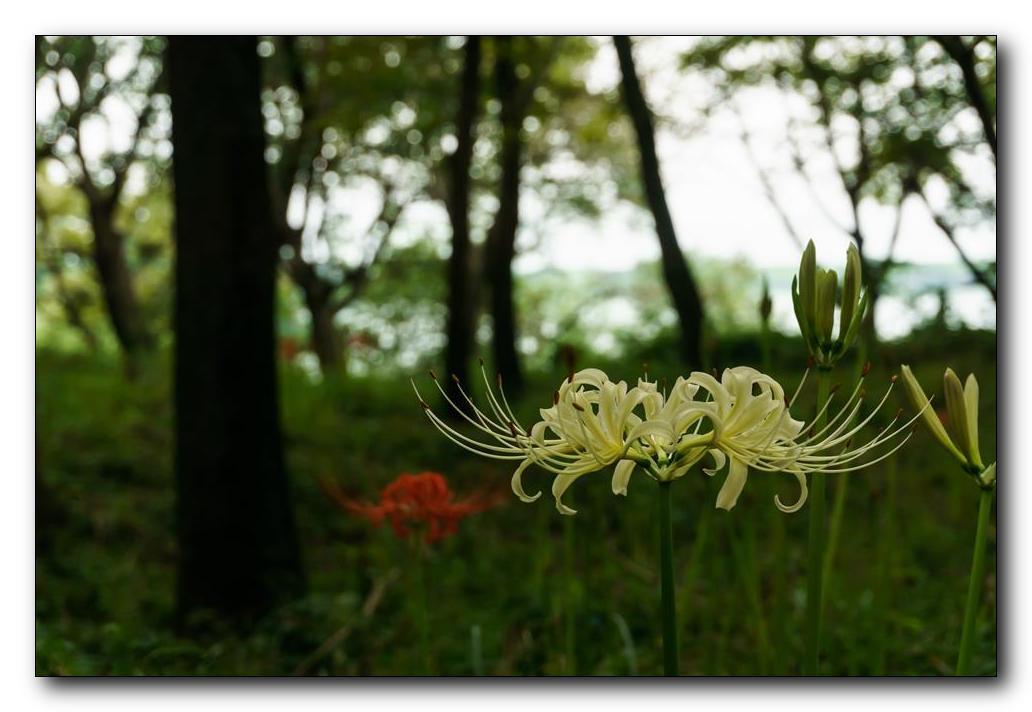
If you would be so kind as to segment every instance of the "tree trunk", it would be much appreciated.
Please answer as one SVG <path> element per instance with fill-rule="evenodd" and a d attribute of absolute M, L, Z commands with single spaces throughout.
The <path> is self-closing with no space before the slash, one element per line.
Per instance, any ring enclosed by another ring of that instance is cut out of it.
<path fill-rule="evenodd" d="M 336 309 L 329 298 L 316 289 L 306 289 L 305 294 L 306 304 L 311 316 L 310 346 L 320 361 L 320 367 L 324 375 L 340 375 L 342 364 L 342 346 L 340 336 L 334 322 L 336 314 Z"/>
<path fill-rule="evenodd" d="M 114 228 L 114 205 L 107 202 L 101 203 L 90 201 L 90 217 L 93 234 L 93 257 L 109 317 L 116 337 L 125 354 L 130 371 L 134 370 L 136 361 L 141 351 L 150 345 L 150 340 L 141 323 L 139 309 L 125 252 L 125 237 Z"/>
<path fill-rule="evenodd" d="M 260 69 L 255 37 L 172 37 L 169 42 L 170 95 L 172 100 L 177 261 L 175 275 L 175 375 L 177 511 L 179 544 L 178 609 L 180 623 L 194 610 L 210 609 L 230 619 L 246 622 L 303 589 L 304 584 L 282 451 L 275 361 L 274 288 L 277 248 L 265 178 L 263 129 L 259 103 Z"/>
<path fill-rule="evenodd" d="M 681 355 L 688 368 L 701 368 L 703 309 L 702 300 L 684 254 L 680 248 L 665 197 L 656 150 L 652 116 L 643 94 L 635 68 L 630 39 L 626 36 L 615 36 L 614 41 L 621 69 L 623 97 L 637 135 L 643 184 L 648 205 L 653 215 L 661 250 L 663 272 L 681 328 L 682 340 Z"/>
<path fill-rule="evenodd" d="M 496 367 L 510 393 L 519 393 L 523 385 L 523 378 L 516 346 L 516 320 L 513 289 L 512 261 L 515 255 L 515 243 L 519 217 L 519 205 L 521 154 L 520 132 L 522 119 L 518 98 L 518 81 L 512 56 L 512 42 L 510 37 L 499 37 L 496 42 L 497 54 L 495 69 L 496 90 L 501 103 L 500 119 L 503 137 L 500 161 L 501 173 L 499 192 L 499 205 L 488 241 L 485 273 L 490 289 L 493 326 L 493 356 Z"/>
<path fill-rule="evenodd" d="M 447 203 L 452 230 L 452 249 L 447 271 L 449 292 L 448 299 L 446 366 L 449 375 L 464 383 L 468 381 L 468 368 L 473 342 L 473 319 L 475 312 L 472 302 L 471 251 L 469 224 L 469 211 L 471 186 L 470 171 L 474 138 L 473 129 L 477 112 L 481 39 L 477 36 L 471 36 L 466 39 L 464 67 L 461 78 L 459 104 L 456 119 L 457 146 L 450 162 L 450 186 Z M 461 403 L 457 384 L 447 377 L 446 387 L 454 402 Z"/>

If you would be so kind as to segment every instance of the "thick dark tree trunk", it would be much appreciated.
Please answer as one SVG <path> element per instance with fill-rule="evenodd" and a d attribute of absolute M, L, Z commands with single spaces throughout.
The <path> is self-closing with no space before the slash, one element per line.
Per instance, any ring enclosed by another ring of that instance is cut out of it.
<path fill-rule="evenodd" d="M 515 242 L 518 225 L 521 158 L 520 131 L 523 119 L 518 94 L 518 81 L 512 56 L 512 42 L 510 37 L 499 37 L 496 42 L 497 54 L 495 69 L 496 90 L 501 104 L 500 120 L 503 137 L 500 165 L 499 207 L 488 239 L 485 274 L 490 292 L 493 327 L 493 355 L 496 367 L 510 392 L 517 393 L 523 388 L 523 378 L 516 346 L 517 335 L 513 288 L 512 262 L 515 255 Z"/>
<path fill-rule="evenodd" d="M 681 325 L 682 339 L 681 354 L 688 368 L 701 368 L 703 311 L 702 300 L 684 254 L 678 244 L 674 227 L 666 201 L 656 150 L 652 115 L 644 97 L 634 64 L 630 39 L 625 36 L 615 36 L 614 41 L 622 74 L 622 90 L 625 103 L 636 132 L 640 156 L 642 177 L 647 202 L 652 213 L 661 249 L 663 274 Z"/>
<path fill-rule="evenodd" d="M 260 70 L 255 37 L 174 37 L 170 37 L 168 59 L 172 103 L 176 226 L 175 373 L 177 511 L 179 543 L 178 602 L 180 621 L 197 609 L 210 609 L 232 620 L 248 621 L 303 588 L 303 578 L 282 452 L 274 348 L 274 286 L 277 249 L 265 176 L 263 129 L 259 103 Z"/>
<path fill-rule="evenodd" d="M 125 238 L 114 226 L 114 205 L 90 201 L 90 217 L 94 235 L 93 246 L 93 258 L 98 274 L 103 296 L 115 335 L 126 356 L 131 371 L 139 355 L 151 342 L 141 323 L 138 305 L 125 252 Z"/>
<path fill-rule="evenodd" d="M 449 292 L 448 298 L 446 368 L 449 376 L 453 376 L 464 383 L 468 380 L 468 369 L 473 342 L 473 321 L 474 317 L 469 213 L 471 185 L 470 171 L 474 138 L 473 129 L 477 112 L 481 47 L 481 37 L 471 36 L 466 39 L 464 66 L 461 77 L 459 105 L 456 120 L 457 147 L 450 161 L 450 183 L 447 204 L 452 230 L 452 250 L 447 270 Z M 458 387 L 451 378 L 446 378 L 447 388 L 455 403 L 461 402 Z"/>

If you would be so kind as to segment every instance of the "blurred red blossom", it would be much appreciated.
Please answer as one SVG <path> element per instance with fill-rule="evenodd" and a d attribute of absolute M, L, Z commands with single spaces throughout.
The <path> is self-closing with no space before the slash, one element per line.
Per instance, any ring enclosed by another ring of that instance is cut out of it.
<path fill-rule="evenodd" d="M 323 491 L 339 506 L 346 511 L 366 518 L 378 527 L 384 519 L 389 520 L 395 533 L 399 538 L 407 539 L 422 529 L 426 543 L 433 543 L 456 532 L 458 523 L 467 516 L 487 509 L 494 505 L 496 498 L 480 492 L 460 500 L 456 499 L 444 476 L 435 472 L 424 472 L 417 474 L 402 474 L 383 488 L 379 503 L 362 502 L 348 497 L 335 482 L 327 480 L 321 482 Z"/>

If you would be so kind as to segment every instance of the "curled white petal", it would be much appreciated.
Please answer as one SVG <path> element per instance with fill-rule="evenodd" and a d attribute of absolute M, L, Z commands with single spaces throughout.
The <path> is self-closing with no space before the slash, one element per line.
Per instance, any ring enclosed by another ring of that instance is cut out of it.
<path fill-rule="evenodd" d="M 703 468 L 703 472 L 709 476 L 713 476 L 723 469 L 726 463 L 727 459 L 726 455 L 720 449 L 711 448 L 706 452 L 713 458 L 714 464 L 712 468 Z"/>
<path fill-rule="evenodd" d="M 531 459 L 525 459 L 516 469 L 512 477 L 511 484 L 514 493 L 523 503 L 530 503 L 536 501 L 541 495 L 540 491 L 533 495 L 528 495 L 525 491 L 522 484 L 522 477 L 523 473 L 531 463 Z"/>
<path fill-rule="evenodd" d="M 787 513 L 793 513 L 799 510 L 803 506 L 808 496 L 808 490 L 806 476 L 801 472 L 798 470 L 791 472 L 796 478 L 800 486 L 800 495 L 795 503 L 787 506 L 782 503 L 779 495 L 775 495 L 774 500 L 775 504 L 780 511 Z"/>
<path fill-rule="evenodd" d="M 636 464 L 633 460 L 621 460 L 616 465 L 612 482 L 612 490 L 614 494 L 626 496 L 629 480 Z"/>
<path fill-rule="evenodd" d="M 572 483 L 582 475 L 560 474 L 553 480 L 552 493 L 555 499 L 556 507 L 561 514 L 568 515 L 572 515 L 577 514 L 575 510 L 562 503 L 562 496 Z"/>
<path fill-rule="evenodd" d="M 735 505 L 739 496 L 744 488 L 748 474 L 748 468 L 744 462 L 731 458 L 727 477 L 717 496 L 716 507 L 730 511 Z"/>

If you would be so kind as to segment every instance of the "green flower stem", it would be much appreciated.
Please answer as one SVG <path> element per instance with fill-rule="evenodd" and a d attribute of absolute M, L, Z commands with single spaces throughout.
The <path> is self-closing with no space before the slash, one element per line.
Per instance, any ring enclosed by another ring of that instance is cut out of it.
<path fill-rule="evenodd" d="M 679 672 L 674 576 L 673 557 L 673 543 L 671 517 L 671 482 L 659 482 L 660 502 L 660 525 L 659 529 L 661 569 L 661 589 L 664 659 L 664 675 L 669 676 L 678 676 Z"/>
<path fill-rule="evenodd" d="M 788 597 L 784 566 L 776 565 L 771 573 L 771 584 L 770 605 L 774 613 L 771 620 L 771 645 L 774 651 L 786 650 L 789 639 L 789 622 L 791 618 L 791 604 Z M 770 544 L 772 551 L 771 561 L 782 562 L 786 560 L 786 516 L 774 507 L 769 507 L 773 521 L 770 526 Z M 773 675 L 783 676 L 787 674 L 786 665 L 789 656 L 775 654 Z"/>
<path fill-rule="evenodd" d="M 803 665 L 803 674 L 809 676 L 819 675 L 819 664 L 823 587 L 823 578 L 825 523 L 825 477 L 817 473 L 811 479 L 809 490 L 809 505 L 810 511 L 808 545 L 808 572 L 805 631 L 805 651 Z M 816 375 L 817 385 L 817 412 L 822 409 L 828 398 L 829 380 L 827 371 L 819 368 Z M 816 421 L 815 426 L 818 431 L 825 426 L 826 414 L 822 414 Z"/>
<path fill-rule="evenodd" d="M 575 534 L 573 517 L 563 517 L 564 553 L 563 569 L 564 599 L 564 649 L 565 653 L 564 670 L 567 675 L 576 675 L 576 630 L 575 626 L 576 594 L 574 583 Z"/>
<path fill-rule="evenodd" d="M 880 536 L 877 547 L 877 574 L 874 596 L 874 610 L 879 612 L 878 627 L 873 668 L 873 675 L 878 676 L 885 676 L 887 643 L 892 622 L 891 610 L 894 554 L 893 542 L 898 541 L 895 524 L 896 479 L 898 467 L 898 458 L 888 458 L 886 465 L 886 486 L 884 503 L 881 508 Z"/>
<path fill-rule="evenodd" d="M 957 676 L 969 675 L 972 650 L 974 644 L 974 629 L 978 611 L 985 566 L 985 552 L 989 518 L 992 506 L 993 489 L 982 489 L 980 499 L 973 556 L 967 598 L 965 606 L 963 628 L 956 671 Z"/>
<path fill-rule="evenodd" d="M 837 551 L 840 538 L 846 498 L 848 487 L 849 477 L 840 477 L 836 483 L 832 503 L 831 512 L 828 523 L 827 538 L 823 566 L 823 590 L 828 590 L 831 571 Z"/>

